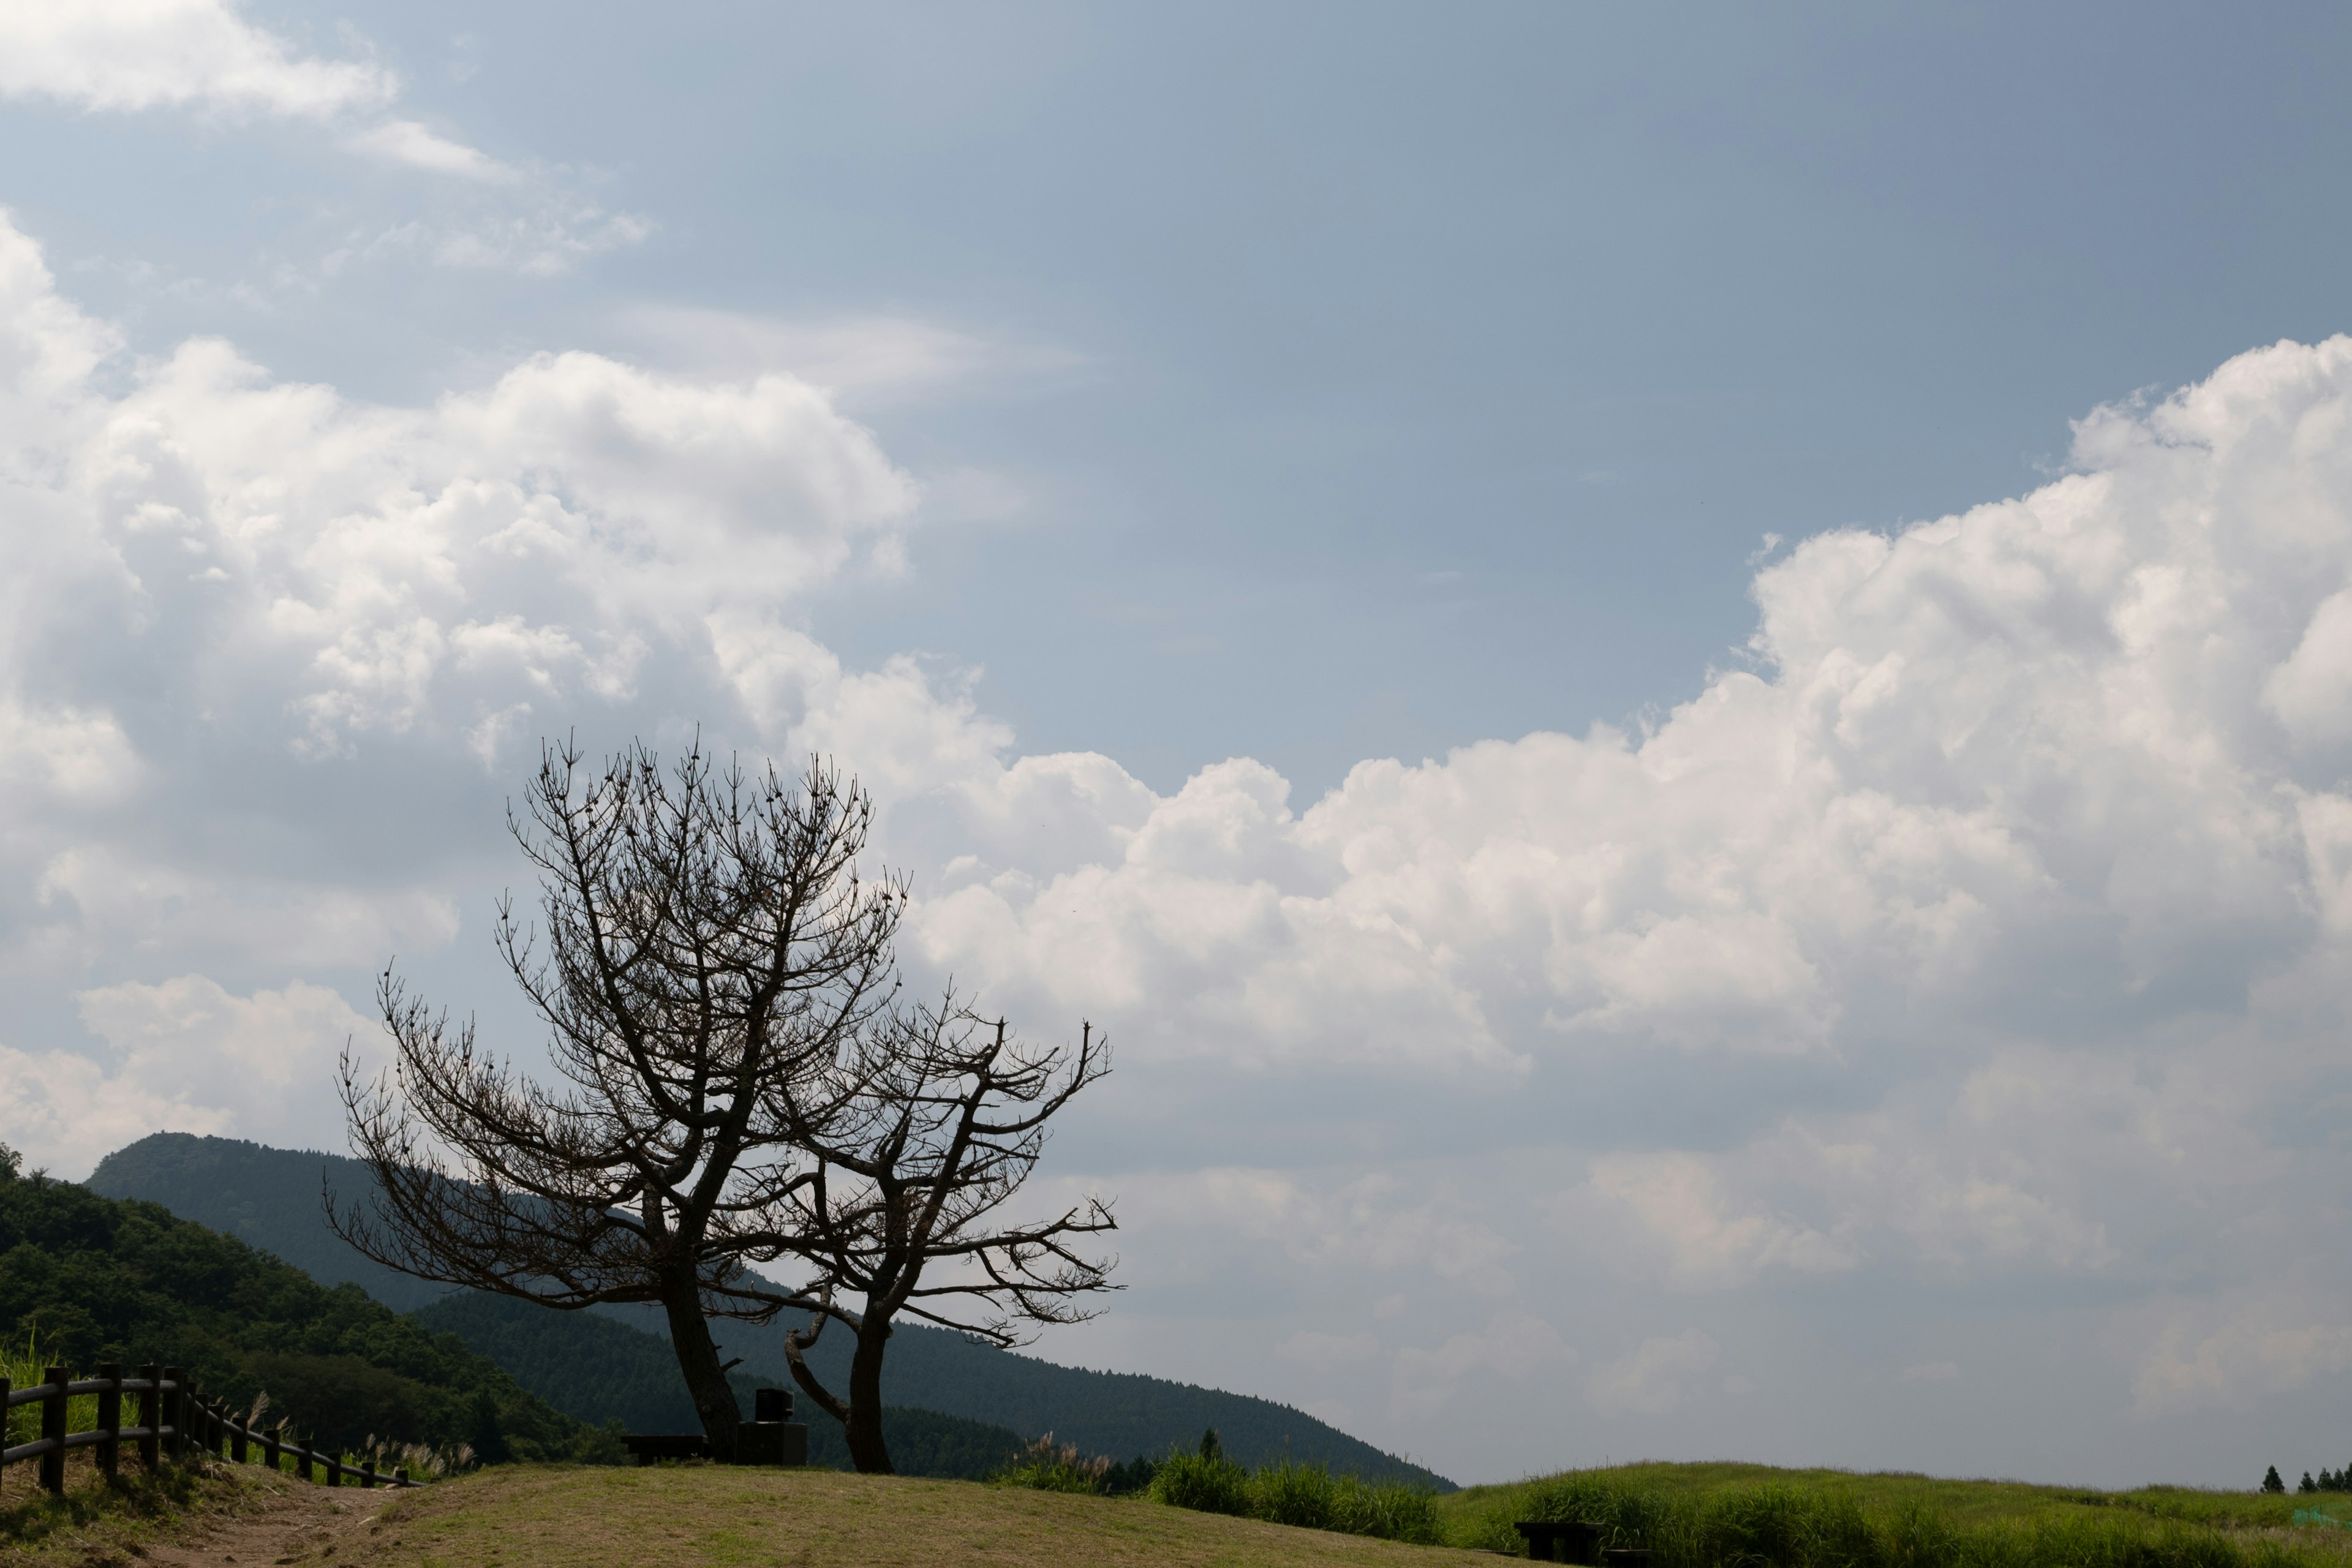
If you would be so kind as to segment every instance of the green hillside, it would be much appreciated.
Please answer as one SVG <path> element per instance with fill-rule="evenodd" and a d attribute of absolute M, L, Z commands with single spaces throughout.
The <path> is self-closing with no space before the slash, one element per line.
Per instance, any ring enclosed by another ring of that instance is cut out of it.
<path fill-rule="evenodd" d="M 352 1447 L 370 1436 L 436 1445 L 468 1442 L 489 1457 L 504 1450 L 520 1458 L 610 1458 L 611 1438 L 551 1408 L 453 1335 L 435 1333 L 348 1286 L 331 1289 L 241 1242 L 142 1202 L 110 1200 L 77 1185 L 16 1173 L 15 1156 L 0 1150 L 0 1342 L 19 1348 L 32 1336 L 40 1355 L 82 1372 L 102 1361 L 185 1365 L 203 1386 L 242 1405 L 264 1389 L 299 1429 Z"/>
<path fill-rule="evenodd" d="M 1124 1458 L 1195 1445 L 1204 1428 L 1215 1426 L 1227 1454 L 1250 1466 L 1288 1457 L 1371 1479 L 1399 1479 L 1451 1491 L 1446 1479 L 1387 1454 L 1294 1408 L 1270 1401 L 1148 1376 L 1076 1370 L 976 1343 L 944 1331 L 907 1323 L 895 1334 L 885 1373 L 885 1401 L 1033 1436 L 1048 1432 L 1087 1451 Z M 326 1229 L 317 1195 L 324 1180 L 341 1195 L 362 1193 L 367 1177 L 356 1162 L 332 1155 L 282 1151 L 237 1141 L 162 1132 L 108 1155 L 89 1182 L 94 1191 L 161 1202 L 185 1217 L 231 1232 L 328 1280 L 352 1279 L 386 1300 L 423 1309 L 446 1292 L 382 1268 L 353 1252 Z M 599 1334 L 590 1315 L 541 1313 L 552 1340 L 530 1352 L 549 1363 L 606 1367 L 618 1342 Z M 742 1358 L 738 1373 L 752 1382 L 791 1387 L 782 1347 L 782 1327 L 720 1326 L 725 1356 Z M 611 1391 L 593 1410 L 616 1415 L 651 1395 L 652 1384 L 614 1370 Z M 522 1352 L 497 1348 L 477 1310 L 451 1303 L 447 1326 L 467 1325 L 468 1342 L 494 1357 Z M 827 1333 L 810 1357 L 824 1376 L 838 1379 L 846 1368 L 847 1336 Z M 658 1309 L 614 1310 L 601 1315 L 652 1336 L 663 1331 Z"/>

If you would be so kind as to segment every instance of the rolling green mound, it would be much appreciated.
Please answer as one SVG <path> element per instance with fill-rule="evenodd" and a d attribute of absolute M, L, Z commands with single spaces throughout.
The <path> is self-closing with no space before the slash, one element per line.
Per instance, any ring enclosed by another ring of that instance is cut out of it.
<path fill-rule="evenodd" d="M 1582 1521 L 1603 1526 L 1602 1546 L 1649 1548 L 1654 1568 L 1719 1568 L 1727 1563 L 1801 1568 L 2287 1568 L 2299 1564 L 2337 1566 L 2352 1556 L 2352 1507 L 2333 1497 L 2266 1494 L 2156 1486 L 2119 1493 L 1995 1480 L 1945 1479 L 1907 1473 L 1862 1473 L 1725 1462 L 1695 1464 L 1642 1463 L 1467 1489 L 1436 1500 L 1442 1534 L 1457 1547 L 1524 1552 L 1516 1521 Z"/>
<path fill-rule="evenodd" d="M 352 1281 L 385 1302 L 457 1333 L 560 1408 L 590 1421 L 652 1419 L 665 1379 L 675 1386 L 677 1373 L 604 1329 L 610 1323 L 657 1341 L 663 1326 L 656 1308 L 562 1314 L 505 1301 L 483 1306 L 383 1268 L 354 1252 L 325 1227 L 319 1197 L 324 1182 L 342 1196 L 364 1193 L 368 1177 L 356 1161 L 232 1140 L 160 1132 L 107 1156 L 89 1181 L 92 1190 L 115 1196 L 145 1198 L 276 1254 L 323 1282 Z M 1034 1437 L 1047 1432 L 1088 1452 L 1125 1458 L 1193 1447 L 1205 1428 L 1217 1427 L 1225 1453 L 1250 1466 L 1288 1458 L 1371 1479 L 1402 1479 L 1448 1492 L 1454 1484 L 1285 1405 L 1153 1377 L 1067 1368 L 915 1323 L 896 1331 L 884 1374 L 887 1405 L 939 1414 L 966 1425 L 909 1439 L 959 1453 L 971 1445 L 971 1425 Z M 720 1326 L 719 1334 L 744 1383 L 792 1387 L 782 1347 L 782 1327 Z M 826 1334 L 809 1358 L 828 1380 L 845 1376 L 847 1336 Z M 667 1430 L 691 1427 L 691 1415 L 659 1418 Z M 813 1444 L 827 1424 L 812 1422 Z M 677 1411 L 689 1410 L 678 1387 Z"/>

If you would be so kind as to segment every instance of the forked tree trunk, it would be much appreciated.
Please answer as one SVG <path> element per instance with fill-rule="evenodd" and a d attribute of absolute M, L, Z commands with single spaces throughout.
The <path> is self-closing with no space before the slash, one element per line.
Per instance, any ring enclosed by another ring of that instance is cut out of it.
<path fill-rule="evenodd" d="M 890 1327 L 869 1315 L 861 1324 L 849 1369 L 849 1413 L 845 1424 L 845 1438 L 856 1468 L 860 1473 L 895 1474 L 881 1429 L 881 1374 Z"/>
<path fill-rule="evenodd" d="M 690 1279 L 681 1288 L 672 1287 L 664 1302 L 674 1349 L 709 1443 L 714 1462 L 732 1463 L 740 1413 L 703 1313 L 698 1288 Z"/>

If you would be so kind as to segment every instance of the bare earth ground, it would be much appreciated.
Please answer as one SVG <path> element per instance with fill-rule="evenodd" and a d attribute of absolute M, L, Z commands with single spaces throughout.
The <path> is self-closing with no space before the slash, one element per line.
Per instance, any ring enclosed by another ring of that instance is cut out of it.
<path fill-rule="evenodd" d="M 175 1568 L 193 1568 L 196 1565 L 314 1563 L 346 1560 L 352 1542 L 362 1539 L 382 1508 L 395 1495 L 391 1492 L 325 1488 L 259 1473 L 239 1478 L 257 1494 L 252 1510 L 223 1514 L 209 1520 L 190 1521 L 193 1527 L 174 1539 L 149 1542 L 141 1552 L 99 1561 Z"/>

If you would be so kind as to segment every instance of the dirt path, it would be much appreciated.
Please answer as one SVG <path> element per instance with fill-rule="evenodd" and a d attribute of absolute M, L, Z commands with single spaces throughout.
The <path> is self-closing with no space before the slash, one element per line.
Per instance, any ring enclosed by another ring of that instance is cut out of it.
<path fill-rule="evenodd" d="M 365 1536 L 377 1512 L 396 1493 L 308 1485 L 289 1479 L 282 1484 L 259 1483 L 268 1489 L 257 1509 L 217 1518 L 206 1528 L 175 1542 L 151 1543 L 136 1561 L 162 1568 L 210 1568 L 226 1563 L 250 1565 L 320 1564 L 334 1562 L 339 1549 L 348 1552 L 348 1542 Z"/>

